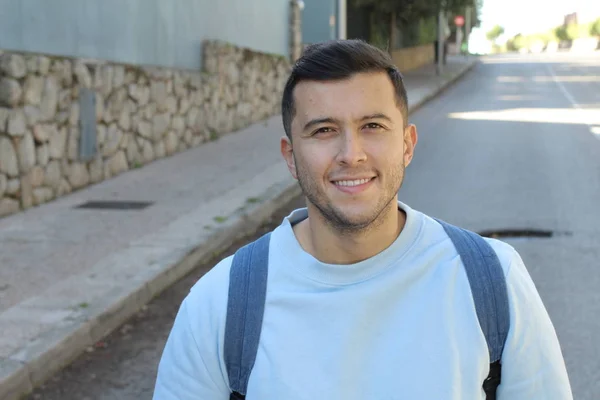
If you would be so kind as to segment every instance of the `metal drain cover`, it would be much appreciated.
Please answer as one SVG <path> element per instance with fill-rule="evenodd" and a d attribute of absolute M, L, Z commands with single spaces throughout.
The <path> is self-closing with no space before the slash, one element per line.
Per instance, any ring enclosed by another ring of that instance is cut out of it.
<path fill-rule="evenodd" d="M 505 230 L 483 231 L 479 233 L 481 236 L 498 239 L 507 238 L 549 238 L 554 236 L 554 232 L 547 230 L 525 229 L 507 229 Z"/>
<path fill-rule="evenodd" d="M 89 209 L 112 210 L 141 210 L 153 204 L 153 202 L 129 201 L 89 201 L 74 207 L 81 209 Z"/>

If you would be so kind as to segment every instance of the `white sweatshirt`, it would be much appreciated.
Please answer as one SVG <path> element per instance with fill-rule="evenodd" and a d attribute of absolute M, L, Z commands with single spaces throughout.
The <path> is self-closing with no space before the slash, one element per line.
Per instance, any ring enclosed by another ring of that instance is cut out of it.
<path fill-rule="evenodd" d="M 291 225 L 307 217 L 306 209 L 296 210 L 272 232 L 270 245 L 268 286 L 264 318 L 256 362 L 249 381 L 247 400 L 485 400 L 482 384 L 489 371 L 488 349 L 477 318 L 467 276 L 452 242 L 438 222 L 400 202 L 407 215 L 406 225 L 396 241 L 379 255 L 352 265 L 331 265 L 320 262 L 302 249 L 294 235 Z M 219 263 L 196 283 L 182 304 L 166 345 L 159 367 L 154 396 L 154 400 L 228 400 L 230 392 L 223 354 L 229 275 L 232 256 Z M 503 356 L 502 383 L 498 390 L 498 400 L 572 400 L 571 388 L 555 330 L 521 258 L 510 245 L 486 238 L 498 255 L 507 279 L 511 326 Z"/>

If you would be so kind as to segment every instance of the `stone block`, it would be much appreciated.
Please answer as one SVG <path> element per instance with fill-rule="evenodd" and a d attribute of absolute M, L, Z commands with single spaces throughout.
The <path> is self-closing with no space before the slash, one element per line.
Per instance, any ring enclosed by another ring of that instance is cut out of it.
<path fill-rule="evenodd" d="M 23 91 L 18 81 L 7 77 L 2 77 L 0 80 L 0 106 L 5 106 L 11 108 L 16 107 L 19 103 L 21 99 Z"/>
<path fill-rule="evenodd" d="M 25 77 L 27 73 L 27 66 L 24 57 L 18 54 L 7 53 L 0 55 L 0 70 L 10 77 L 18 79 Z"/>
<path fill-rule="evenodd" d="M 44 78 L 39 76 L 33 75 L 29 75 L 26 79 L 23 88 L 23 95 L 25 104 L 37 106 L 41 103 L 42 95 L 44 87 Z"/>
<path fill-rule="evenodd" d="M 11 136 L 15 137 L 24 135 L 26 131 L 27 125 L 25 113 L 22 109 L 13 109 L 9 114 L 7 126 L 7 133 Z"/>

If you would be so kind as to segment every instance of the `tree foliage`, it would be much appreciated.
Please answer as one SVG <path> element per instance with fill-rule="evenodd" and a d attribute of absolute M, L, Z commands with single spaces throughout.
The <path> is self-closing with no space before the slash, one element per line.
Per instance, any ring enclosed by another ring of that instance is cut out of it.
<path fill-rule="evenodd" d="M 574 23 L 558 26 L 546 31 L 524 35 L 518 34 L 511 38 L 507 42 L 507 51 L 516 51 L 530 48 L 540 43 L 544 48 L 552 43 L 569 42 L 579 38 L 585 38 L 591 36 L 600 36 L 600 17 L 597 20 L 589 23 L 579 24 Z"/>
<path fill-rule="evenodd" d="M 583 38 L 596 35 L 600 36 L 600 18 L 596 21 L 588 24 L 576 24 L 574 23 L 557 27 L 553 30 L 556 38 L 561 41 L 568 41 L 580 38 Z"/>
<path fill-rule="evenodd" d="M 560 41 L 565 41 L 569 40 L 569 37 L 565 26 L 560 26 L 555 28 L 553 34 L 554 32 L 555 37 Z"/>
<path fill-rule="evenodd" d="M 472 7 L 471 12 L 471 28 L 479 24 L 479 12 L 482 0 L 349 0 L 349 6 L 356 9 L 369 16 L 370 31 L 369 40 L 373 44 L 391 51 L 396 48 L 431 43 L 437 38 L 437 17 L 440 11 L 445 11 L 446 17 L 450 23 L 455 15 L 465 15 L 468 6 Z"/>
<path fill-rule="evenodd" d="M 417 18 L 429 18 L 437 15 L 439 11 L 444 11 L 455 14 L 464 14 L 465 10 L 467 6 L 472 6 L 475 10 L 480 9 L 481 4 L 481 0 L 351 0 L 354 6 L 359 7 L 368 8 L 384 14 L 395 13 L 398 18 L 402 20 Z"/>
<path fill-rule="evenodd" d="M 590 30 L 590 35 L 595 36 L 600 36 L 600 17 L 593 22 L 591 23 Z"/>
<path fill-rule="evenodd" d="M 487 39 L 493 42 L 497 39 L 504 33 L 504 29 L 503 27 L 499 25 L 495 25 L 490 31 L 488 31 L 486 35 Z"/>

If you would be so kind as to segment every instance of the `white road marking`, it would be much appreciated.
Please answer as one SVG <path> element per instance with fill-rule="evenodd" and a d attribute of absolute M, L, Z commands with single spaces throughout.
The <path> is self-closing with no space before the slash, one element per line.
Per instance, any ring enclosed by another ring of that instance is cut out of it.
<path fill-rule="evenodd" d="M 547 68 L 553 80 L 557 85 L 561 91 L 569 101 L 575 109 L 581 110 L 582 109 L 571 94 L 567 89 L 563 83 L 559 80 L 549 64 L 546 64 L 546 68 Z M 593 127 L 591 123 L 584 121 L 582 122 L 590 127 L 590 131 L 596 138 L 600 139 L 600 135 L 597 130 L 597 127 Z"/>
<path fill-rule="evenodd" d="M 549 64 L 545 64 L 548 70 L 551 75 L 553 81 L 557 84 L 559 88 L 572 105 L 576 108 L 580 108 L 574 98 L 566 88 L 563 83 L 559 80 Z"/>

